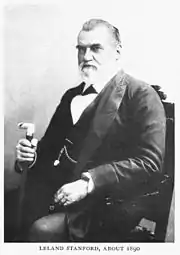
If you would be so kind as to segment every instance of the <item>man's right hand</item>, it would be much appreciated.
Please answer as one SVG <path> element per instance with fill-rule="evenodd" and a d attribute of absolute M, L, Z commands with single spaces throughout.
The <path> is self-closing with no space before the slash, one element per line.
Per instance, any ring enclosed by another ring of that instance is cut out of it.
<path fill-rule="evenodd" d="M 34 162 L 35 158 L 36 151 L 37 147 L 38 140 L 35 138 L 34 138 L 30 141 L 26 139 L 20 139 L 16 147 L 16 159 L 19 165 L 22 169 L 29 166 Z"/>

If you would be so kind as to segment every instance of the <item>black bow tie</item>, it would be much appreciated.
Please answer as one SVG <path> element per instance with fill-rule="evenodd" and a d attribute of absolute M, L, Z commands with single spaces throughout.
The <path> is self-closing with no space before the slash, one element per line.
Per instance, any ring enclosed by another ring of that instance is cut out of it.
<path fill-rule="evenodd" d="M 97 93 L 97 92 L 93 86 L 94 85 L 90 85 L 85 91 L 81 93 L 82 96 L 95 93 L 96 95 Z M 83 87 L 84 89 L 85 84 L 85 82 Z"/>

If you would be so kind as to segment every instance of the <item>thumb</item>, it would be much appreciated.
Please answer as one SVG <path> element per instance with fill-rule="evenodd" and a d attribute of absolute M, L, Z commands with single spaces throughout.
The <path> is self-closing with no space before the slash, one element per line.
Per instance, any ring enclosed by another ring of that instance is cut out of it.
<path fill-rule="evenodd" d="M 31 143 L 33 147 L 37 147 L 38 141 L 38 139 L 34 138 L 31 140 Z"/>

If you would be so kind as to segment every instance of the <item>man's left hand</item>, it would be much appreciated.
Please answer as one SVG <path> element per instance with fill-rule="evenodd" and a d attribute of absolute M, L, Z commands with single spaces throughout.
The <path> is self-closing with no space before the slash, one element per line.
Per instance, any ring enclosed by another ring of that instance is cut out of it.
<path fill-rule="evenodd" d="M 80 179 L 74 182 L 63 185 L 56 193 L 54 197 L 55 204 L 56 203 L 60 203 L 58 204 L 62 205 L 66 206 L 79 201 L 85 197 L 87 197 L 86 196 L 88 192 L 88 182 Z"/>

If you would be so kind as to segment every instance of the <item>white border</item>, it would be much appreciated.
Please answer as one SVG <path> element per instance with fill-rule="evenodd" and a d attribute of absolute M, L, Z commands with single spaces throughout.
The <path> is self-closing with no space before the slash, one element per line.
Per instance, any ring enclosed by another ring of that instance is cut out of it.
<path fill-rule="evenodd" d="M 175 243 L 155 244 L 130 244 L 133 246 L 138 246 L 142 249 L 137 253 L 145 255 L 150 254 L 177 254 L 179 249 L 178 248 L 178 239 L 179 241 L 178 229 L 180 225 L 179 220 L 179 204 L 177 197 L 179 197 L 179 187 L 178 183 L 179 177 L 179 169 L 180 169 L 178 161 L 178 142 L 176 142 L 176 176 L 175 174 L 176 182 L 175 188 L 176 194 L 176 220 Z M 39 244 L 27 244 L 3 243 L 3 206 L 1 206 L 0 216 L 1 222 L 1 236 L 0 234 L 1 239 L 0 250 L 1 254 L 18 254 L 18 255 L 27 253 L 29 254 L 50 253 L 50 251 L 39 251 Z M 54 3 L 56 4 L 61 1 L 49 0 L 50 1 L 41 0 L 23 0 L 19 1 L 13 0 L 6 1 L 1 1 L 0 8 L 0 18 L 1 16 L 0 25 L 0 30 L 3 35 L 3 9 L 4 5 L 9 4 L 45 4 Z M 179 104 L 179 85 L 180 87 L 179 78 L 180 74 L 176 72 L 177 78 L 177 90 L 176 113 L 176 141 L 179 141 L 179 120 L 178 116 Z M 3 61 L 1 56 L 0 65 L 0 85 L 4 84 L 3 79 Z M 4 55 L 3 54 L 3 36 L 0 36 L 1 40 L 0 41 L 0 56 Z M 1 170 L 1 176 L 0 180 L 1 182 L 1 194 L 3 194 L 3 178 L 4 176 Z M 177 70 L 177 66 L 179 66 L 179 62 L 178 51 L 177 53 L 177 58 L 173 64 L 175 65 L 175 69 Z M 178 1 L 169 0 L 170 6 L 176 4 L 179 9 Z M 76 7 L 77 0 L 75 1 L 71 0 L 71 9 Z M 178 31 L 179 31 L 179 27 L 180 21 L 177 25 L 177 40 L 179 40 Z M 71 252 L 60 251 L 57 253 L 64 254 L 71 254 Z M 1 141 L 3 141 L 3 125 L 1 125 L 1 129 L 0 134 L 1 132 L 2 137 Z M 99 247 L 107 246 L 109 244 L 99 244 Z M 118 244 L 119 247 L 123 245 L 127 248 L 128 244 Z M 1 120 L 3 123 L 3 111 L 1 111 Z M 1 205 L 3 205 L 3 196 L 1 196 Z M 3 153 L 1 152 L 2 157 L 1 161 L 3 165 Z M 89 5 L 91 1 L 87 2 L 87 1 L 83 3 Z M 162 5 L 163 10 L 163 3 L 167 1 L 160 1 Z M 3 94 L 3 86 L 0 86 L 2 90 L 1 95 Z M 168 19 L 171 19 L 171 16 L 167 16 Z M 80 254 L 85 254 L 89 252 L 84 252 Z M 98 252 L 92 252 L 90 253 L 94 254 Z M 3 98 L 1 98 L 1 102 L 3 102 Z M 64 243 L 64 247 L 68 246 Z M 118 254 L 114 250 L 114 254 Z M 130 252 L 122 252 L 128 254 Z M 95 243 L 94 246 L 98 246 Z M 109 246 L 113 246 L 110 243 Z M 82 245 L 87 245 L 86 243 Z M 74 5 L 72 8 L 72 4 Z M 3 103 L 2 108 L 3 110 Z M 158 2 L 158 0 L 155 1 Z M 78 244 L 75 245 L 78 246 Z"/>

